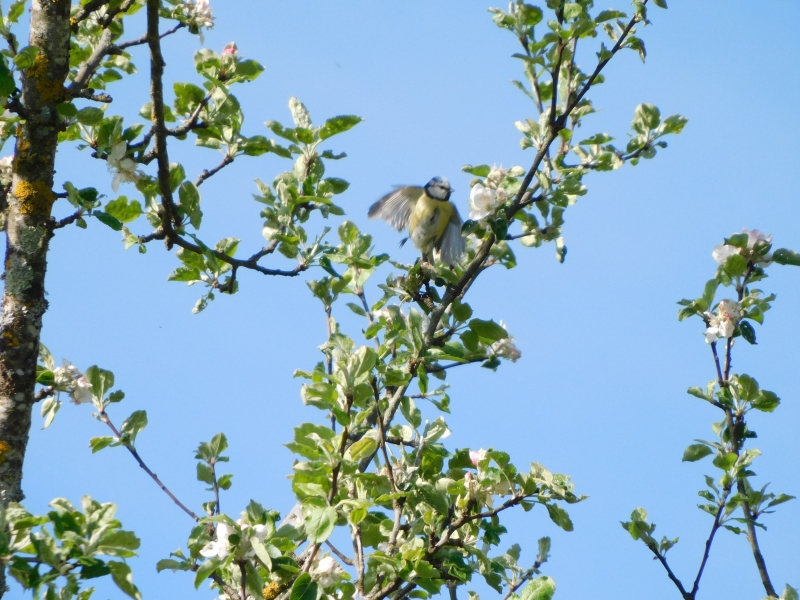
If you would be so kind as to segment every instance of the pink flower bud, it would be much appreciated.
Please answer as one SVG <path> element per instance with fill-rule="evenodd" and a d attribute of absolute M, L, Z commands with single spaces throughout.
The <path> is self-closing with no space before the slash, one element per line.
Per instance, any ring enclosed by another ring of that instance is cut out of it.
<path fill-rule="evenodd" d="M 235 42 L 231 42 L 225 46 L 222 52 L 222 57 L 230 56 L 234 58 L 238 57 L 238 48 Z"/>

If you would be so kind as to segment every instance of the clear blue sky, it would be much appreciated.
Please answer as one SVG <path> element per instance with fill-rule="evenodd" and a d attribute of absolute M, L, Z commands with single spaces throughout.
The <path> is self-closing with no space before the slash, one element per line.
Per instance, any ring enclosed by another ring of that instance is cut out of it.
<path fill-rule="evenodd" d="M 544 570 L 558 582 L 557 599 L 677 598 L 677 592 L 643 545 L 634 543 L 619 525 L 637 505 L 646 507 L 661 533 L 682 540 L 669 554 L 674 570 L 688 582 L 693 578 L 712 519 L 695 507 L 709 463 L 681 464 L 682 451 L 695 438 L 711 438 L 710 423 L 719 416 L 684 391 L 714 377 L 700 322 L 677 323 L 677 299 L 698 296 L 715 269 L 710 249 L 742 226 L 773 234 L 776 245 L 800 249 L 796 148 L 800 132 L 798 72 L 800 7 L 790 0 L 671 2 L 669 11 L 652 9 L 653 26 L 640 30 L 649 51 L 646 65 L 630 52 L 614 60 L 593 99 L 600 112 L 586 121 L 585 133 L 607 132 L 624 141 L 635 106 L 644 101 L 689 118 L 688 126 L 654 161 L 586 178 L 590 193 L 566 214 L 566 264 L 557 264 L 553 247 L 519 249 L 517 270 L 487 272 L 469 294 L 477 313 L 506 321 L 524 355 L 517 364 L 505 364 L 495 373 L 475 367 L 452 371 L 451 446 L 503 448 L 521 466 L 533 460 L 571 476 L 589 500 L 570 509 L 576 531 L 561 533 L 540 510 L 509 517 L 509 540 L 524 545 L 523 562 L 533 562 L 537 537 L 553 535 L 552 558 Z M 228 434 L 234 487 L 222 497 L 222 510 L 236 516 L 252 497 L 284 513 L 294 504 L 288 480 L 293 456 L 284 447 L 295 425 L 320 415 L 302 406 L 293 369 L 313 367 L 325 338 L 324 313 L 301 281 L 242 274 L 240 294 L 219 299 L 199 316 L 189 312 L 201 290 L 165 281 L 178 261 L 155 244 L 145 256 L 124 249 L 115 232 L 94 221 L 87 230 L 62 229 L 53 241 L 47 281 L 50 306 L 42 339 L 54 353 L 84 368 L 95 363 L 113 371 L 128 398 L 110 411 L 119 424 L 133 410 L 146 409 L 151 423 L 136 443 L 153 470 L 193 508 L 209 498 L 195 478 L 193 449 L 219 431 Z M 317 121 L 339 113 L 363 115 L 365 122 L 335 141 L 349 155 L 329 170 L 353 183 L 341 202 L 358 226 L 375 235 L 377 250 L 395 252 L 398 236 L 383 223 L 366 221 L 366 208 L 394 184 L 422 183 L 435 174 L 449 176 L 464 215 L 470 176 L 460 172 L 462 164 L 529 165 L 533 156 L 520 150 L 514 121 L 533 115 L 532 106 L 508 81 L 522 78 L 514 37 L 495 28 L 482 1 L 378 3 L 309 1 L 211 0 L 217 21 L 205 44 L 218 50 L 235 39 L 243 56 L 259 59 L 267 68 L 262 78 L 237 92 L 246 112 L 248 132 L 266 134 L 264 120 L 289 121 L 288 97 L 300 97 Z M 118 517 L 142 538 L 141 558 L 133 561 L 134 579 L 147 598 L 212 598 L 205 588 L 194 594 L 188 574 L 155 573 L 155 562 L 183 544 L 193 524 L 151 483 L 122 448 L 91 456 L 88 438 L 108 433 L 85 406 L 66 405 L 46 432 L 35 416 L 23 483 L 29 509 L 39 513 L 57 495 L 76 501 L 84 494 L 119 504 Z M 751 416 L 763 456 L 754 464 L 761 483 L 772 482 L 772 491 L 800 495 L 796 345 L 800 328 L 800 269 L 775 266 L 762 287 L 779 295 L 754 348 L 737 343 L 734 369 L 749 373 L 784 400 L 775 414 Z M 243 253 L 261 246 L 259 208 L 251 199 L 254 177 L 269 181 L 289 164 L 271 155 L 237 162 L 203 186 L 204 240 L 241 236 Z M 701 598 L 760 598 L 764 595 L 744 539 L 721 530 L 701 590 Z M 760 538 L 775 585 L 800 584 L 796 544 L 800 531 L 800 503 L 782 505 Z M 111 191 L 105 166 L 83 154 L 63 151 L 57 177 Z M 192 81 L 191 54 L 199 47 L 197 38 L 173 37 L 166 44 L 169 78 Z M 145 76 L 110 92 L 129 123 L 148 98 Z M 171 151 L 193 173 L 217 164 L 219 157 L 184 145 Z M 589 50 L 579 59 L 585 70 L 596 60 Z M 97 597 L 122 597 L 114 588 L 103 588 Z M 415 251 L 408 245 L 398 255 L 412 261 Z M 138 52 L 138 67 L 146 72 L 145 53 Z M 361 324 L 340 313 L 347 327 Z"/>

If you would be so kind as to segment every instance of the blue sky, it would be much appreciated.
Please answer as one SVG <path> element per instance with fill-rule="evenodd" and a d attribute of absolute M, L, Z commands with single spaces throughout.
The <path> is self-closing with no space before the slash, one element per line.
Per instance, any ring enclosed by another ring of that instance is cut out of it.
<path fill-rule="evenodd" d="M 506 321 L 524 356 L 494 372 L 468 367 L 451 372 L 450 446 L 505 449 L 520 466 L 534 460 L 574 478 L 577 491 L 591 497 L 570 510 L 576 531 L 561 533 L 540 510 L 508 517 L 509 540 L 523 544 L 523 561 L 533 562 L 537 537 L 553 536 L 552 558 L 544 570 L 558 582 L 557 599 L 675 598 L 677 593 L 646 549 L 618 526 L 636 506 L 646 507 L 661 534 L 681 539 L 669 556 L 675 572 L 692 581 L 712 519 L 695 507 L 709 463 L 681 463 L 682 450 L 696 438 L 710 438 L 715 412 L 684 392 L 713 378 L 713 364 L 698 321 L 677 323 L 677 299 L 698 296 L 715 269 L 710 249 L 743 226 L 772 234 L 777 247 L 800 248 L 798 172 L 792 159 L 800 130 L 798 72 L 800 6 L 788 0 L 673 2 L 668 11 L 651 10 L 652 26 L 639 31 L 649 49 L 646 65 L 632 52 L 614 59 L 593 98 L 598 113 L 586 120 L 583 133 L 609 132 L 624 142 L 636 104 L 647 101 L 689 118 L 689 125 L 652 162 L 587 177 L 589 192 L 568 213 L 565 234 L 569 255 L 558 265 L 553 247 L 518 250 L 519 268 L 487 271 L 469 293 L 477 314 Z M 94 363 L 113 371 L 127 398 L 110 412 L 119 424 L 132 410 L 147 409 L 150 423 L 136 445 L 153 470 L 193 508 L 209 498 L 194 476 L 194 448 L 220 430 L 228 434 L 234 486 L 222 499 L 222 510 L 236 516 L 252 498 L 285 513 L 293 504 L 288 480 L 293 456 L 281 445 L 291 439 L 293 426 L 319 416 L 301 405 L 294 369 L 313 367 L 325 338 L 324 312 L 301 281 L 244 274 L 235 297 L 219 298 L 200 316 L 189 312 L 201 290 L 165 281 L 178 261 L 155 244 L 144 256 L 123 249 L 116 233 L 95 221 L 86 230 L 62 229 L 52 243 L 47 282 L 50 306 L 42 339 L 54 353 L 84 368 Z M 217 22 L 204 43 L 218 50 L 235 39 L 243 56 L 261 60 L 267 72 L 238 91 L 249 134 L 266 134 L 264 120 L 290 121 L 287 99 L 298 96 L 318 122 L 337 114 L 358 114 L 366 121 L 334 142 L 348 157 L 328 169 L 353 184 L 340 201 L 355 224 L 374 235 L 376 248 L 413 261 L 413 247 L 397 251 L 398 233 L 365 218 L 368 206 L 395 184 L 422 183 L 434 175 L 449 176 L 464 216 L 470 176 L 459 171 L 463 164 L 530 165 L 532 153 L 520 151 L 514 121 L 535 115 L 527 99 L 508 83 L 522 77 L 513 36 L 495 28 L 483 2 L 328 3 L 315 1 L 211 0 Z M 147 598 L 193 596 L 190 576 L 155 572 L 154 563 L 184 544 L 192 525 L 119 448 L 91 456 L 87 439 L 107 433 L 86 406 L 65 405 L 48 431 L 35 416 L 23 483 L 29 509 L 39 513 L 57 495 L 76 501 L 84 494 L 119 504 L 118 518 L 142 538 L 141 558 L 133 560 L 134 578 Z M 751 416 L 763 456 L 754 464 L 760 482 L 776 492 L 800 493 L 796 345 L 800 323 L 800 270 L 775 265 L 761 288 L 779 295 L 753 347 L 736 344 L 733 369 L 751 374 L 784 401 L 775 414 Z M 289 164 L 271 155 L 237 162 L 203 185 L 204 240 L 240 236 L 244 253 L 262 244 L 253 178 L 269 181 Z M 719 535 L 701 589 L 701 597 L 762 598 L 763 593 L 745 540 L 723 531 Z M 794 543 L 800 534 L 800 505 L 794 501 L 769 518 L 760 539 L 775 586 L 800 583 Z M 104 164 L 67 149 L 59 157 L 57 180 L 112 191 Z M 197 38 L 173 36 L 165 44 L 170 81 L 193 81 L 191 56 L 199 46 Z M 128 124 L 148 98 L 145 75 L 110 91 Z M 190 174 L 218 164 L 215 153 L 185 144 L 170 149 Z M 589 40 L 578 59 L 585 71 L 595 60 Z M 354 335 L 361 325 L 341 308 L 338 315 Z M 146 73 L 146 55 L 139 51 L 137 65 Z M 196 598 L 214 597 L 203 587 Z"/>

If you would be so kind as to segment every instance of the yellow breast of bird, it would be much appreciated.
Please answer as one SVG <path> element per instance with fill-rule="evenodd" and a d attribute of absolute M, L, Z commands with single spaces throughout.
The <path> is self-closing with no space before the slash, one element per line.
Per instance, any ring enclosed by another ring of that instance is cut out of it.
<path fill-rule="evenodd" d="M 453 204 L 448 201 L 437 200 L 424 193 L 416 203 L 410 218 L 409 229 L 411 240 L 418 249 L 427 254 L 432 250 L 435 244 L 442 236 L 452 215 L 454 208 Z"/>

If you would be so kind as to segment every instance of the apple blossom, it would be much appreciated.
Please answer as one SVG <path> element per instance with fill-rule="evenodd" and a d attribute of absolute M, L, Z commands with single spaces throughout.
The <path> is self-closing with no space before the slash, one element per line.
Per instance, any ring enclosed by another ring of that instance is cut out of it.
<path fill-rule="evenodd" d="M 312 569 L 312 575 L 323 588 L 332 586 L 339 581 L 344 573 L 337 561 L 328 555 L 320 559 Z"/>
<path fill-rule="evenodd" d="M 521 352 L 515 345 L 515 338 L 510 336 L 502 340 L 497 341 L 492 345 L 490 349 L 493 354 L 498 357 L 507 359 L 516 362 L 521 356 Z M 500 326 L 507 330 L 505 323 L 501 319 Z"/>
<path fill-rule="evenodd" d="M 708 324 L 705 334 L 706 343 L 711 343 L 715 341 L 719 338 L 729 338 L 734 334 L 736 325 L 741 318 L 741 309 L 738 303 L 732 300 L 721 300 L 718 306 L 716 315 L 708 311 L 704 313 L 707 320 Z"/>
<path fill-rule="evenodd" d="M 216 529 L 216 539 L 208 543 L 200 550 L 200 554 L 207 558 L 211 558 L 216 557 L 223 560 L 230 555 L 230 551 L 228 539 L 231 532 L 226 524 L 222 523 L 218 523 Z"/>
<path fill-rule="evenodd" d="M 0 184 L 5 185 L 9 185 L 11 182 L 13 174 L 13 170 L 12 168 L 14 156 L 12 155 L 3 157 L 0 161 Z"/>
<path fill-rule="evenodd" d="M 236 58 L 238 55 L 238 48 L 235 42 L 231 42 L 225 46 L 222 51 L 222 57 L 231 57 Z"/>
<path fill-rule="evenodd" d="M 112 190 L 117 193 L 120 183 L 135 182 L 143 176 L 143 173 L 136 168 L 137 164 L 132 158 L 126 156 L 127 150 L 127 142 L 123 140 L 112 146 L 107 159 L 109 171 L 115 174 L 112 183 Z"/>
<path fill-rule="evenodd" d="M 495 190 L 485 187 L 482 183 L 477 183 L 471 188 L 469 201 L 470 207 L 469 216 L 471 220 L 478 221 L 485 219 L 490 215 L 499 204 L 497 195 Z"/>
<path fill-rule="evenodd" d="M 75 404 L 80 404 L 92 402 L 93 396 L 91 391 L 92 385 L 82 374 L 74 379 L 73 386 L 70 392 L 72 400 Z"/>
<path fill-rule="evenodd" d="M 469 456 L 470 460 L 475 467 L 478 467 L 479 463 L 485 460 L 487 456 L 487 451 L 482 448 L 477 451 L 469 450 Z"/>

